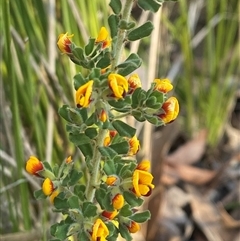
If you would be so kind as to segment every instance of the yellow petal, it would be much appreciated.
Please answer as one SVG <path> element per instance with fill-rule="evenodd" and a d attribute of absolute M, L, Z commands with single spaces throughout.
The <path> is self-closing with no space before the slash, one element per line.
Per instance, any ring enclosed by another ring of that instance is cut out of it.
<path fill-rule="evenodd" d="M 52 181 L 48 178 L 46 178 L 43 183 L 42 186 L 43 193 L 47 196 L 49 196 L 53 193 L 54 189 L 54 187 Z"/>
<path fill-rule="evenodd" d="M 106 28 L 105 27 L 101 27 L 100 31 L 99 32 L 98 36 L 95 42 L 97 43 L 102 42 L 107 39 L 108 35 L 108 32 Z"/>
<path fill-rule="evenodd" d="M 105 241 L 107 236 L 109 235 L 109 231 L 107 227 L 103 222 L 101 219 L 97 219 L 94 224 L 93 226 L 92 235 L 92 241 L 99 241 L 100 238 L 100 241 Z"/>
<path fill-rule="evenodd" d="M 136 169 L 145 171 L 149 171 L 150 169 L 150 161 L 148 160 L 144 160 L 142 161 L 138 164 L 138 165 Z"/>
<path fill-rule="evenodd" d="M 171 83 L 169 79 L 155 79 L 154 82 L 156 85 L 155 84 L 155 89 L 164 93 L 166 93 L 172 90 L 173 89 L 173 85 Z"/>
<path fill-rule="evenodd" d="M 94 80 L 91 80 L 89 81 L 85 84 L 79 87 L 77 91 L 76 92 L 76 98 L 75 98 L 77 106 L 82 107 L 88 107 L 88 106 L 90 102 L 90 98 L 92 93 L 93 81 Z"/>

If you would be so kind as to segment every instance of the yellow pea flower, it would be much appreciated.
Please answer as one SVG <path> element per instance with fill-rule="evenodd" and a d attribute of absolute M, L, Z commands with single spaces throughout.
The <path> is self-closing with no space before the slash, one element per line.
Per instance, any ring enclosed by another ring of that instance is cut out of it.
<path fill-rule="evenodd" d="M 112 73 L 114 74 L 109 74 L 108 79 L 109 86 L 113 93 L 115 97 L 119 99 L 124 97 L 125 95 L 128 91 L 128 82 L 125 77 L 122 76 L 118 74 Z"/>
<path fill-rule="evenodd" d="M 39 159 L 34 156 L 30 156 L 30 157 L 26 163 L 26 170 L 29 174 L 39 176 L 38 173 L 38 172 L 43 170 L 44 168 L 43 164 Z"/>
<path fill-rule="evenodd" d="M 155 83 L 155 87 L 154 89 L 164 93 L 166 93 L 172 90 L 173 89 L 173 85 L 171 83 L 169 79 L 155 79 L 154 82 Z"/>
<path fill-rule="evenodd" d="M 98 36 L 95 42 L 96 43 L 102 43 L 102 48 L 106 48 L 110 46 L 111 44 L 111 37 L 110 39 L 109 34 L 106 28 L 105 27 L 101 27 L 100 31 L 99 32 Z"/>
<path fill-rule="evenodd" d="M 106 237 L 109 235 L 109 231 L 107 227 L 102 220 L 98 218 L 95 222 L 93 226 L 93 228 L 91 236 L 92 237 L 92 241 L 107 241 Z"/>
<path fill-rule="evenodd" d="M 140 147 L 140 143 L 136 136 L 136 135 L 132 137 L 129 141 L 130 149 L 128 153 L 128 155 L 134 155 L 138 152 Z"/>
<path fill-rule="evenodd" d="M 153 178 L 152 174 L 145 170 L 150 168 L 150 162 L 148 161 L 143 161 L 143 163 L 140 163 L 135 170 L 133 174 L 133 191 L 137 197 L 144 196 L 148 196 L 152 193 L 151 192 L 154 187 L 153 183 L 152 185 Z"/>
<path fill-rule="evenodd" d="M 92 92 L 93 84 L 93 80 L 88 81 L 86 84 L 85 84 L 79 87 L 77 91 L 76 92 L 76 96 L 75 96 L 77 107 L 81 108 L 82 107 L 88 107 L 89 103 L 90 103 L 90 99 Z"/>
<path fill-rule="evenodd" d="M 72 34 L 73 35 L 68 35 L 68 33 L 64 33 L 66 34 L 60 34 L 58 38 L 57 45 L 59 49 L 62 53 L 71 54 L 72 52 L 70 46 L 72 42 L 71 39 L 74 35 Z"/>
<path fill-rule="evenodd" d="M 178 100 L 174 97 L 170 97 L 162 106 L 164 113 L 159 114 L 158 117 L 166 124 L 171 122 L 175 120 L 179 113 L 179 105 Z"/>

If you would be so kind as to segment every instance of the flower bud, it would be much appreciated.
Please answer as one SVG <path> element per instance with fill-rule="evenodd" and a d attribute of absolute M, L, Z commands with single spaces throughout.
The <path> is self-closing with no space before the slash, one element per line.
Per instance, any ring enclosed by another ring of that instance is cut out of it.
<path fill-rule="evenodd" d="M 140 147 L 140 143 L 136 136 L 136 135 L 132 137 L 129 141 L 130 149 L 128 153 L 128 155 L 134 155 L 138 152 Z"/>
<path fill-rule="evenodd" d="M 129 92 L 132 93 L 135 89 L 140 87 L 142 86 L 141 81 L 138 75 L 139 74 L 133 74 L 129 77 L 128 82 L 130 90 Z"/>
<path fill-rule="evenodd" d="M 111 220 L 115 218 L 118 214 L 118 212 L 119 211 L 115 210 L 111 212 L 105 210 L 105 211 L 102 212 L 102 216 L 103 216 Z"/>
<path fill-rule="evenodd" d="M 49 196 L 53 193 L 54 189 L 54 186 L 52 181 L 48 178 L 46 178 L 43 183 L 42 186 L 43 193 L 47 196 Z"/>
<path fill-rule="evenodd" d="M 155 88 L 154 89 L 159 91 L 163 93 L 167 93 L 173 89 L 173 85 L 171 83 L 169 79 L 156 79 L 154 80 L 155 86 Z"/>
<path fill-rule="evenodd" d="M 112 186 L 116 185 L 117 180 L 118 182 L 118 177 L 114 175 L 110 175 L 112 176 L 108 176 L 106 180 L 106 184 L 110 186 Z"/>
<path fill-rule="evenodd" d="M 38 172 L 43 170 L 44 168 L 43 163 L 35 157 L 34 156 L 30 156 L 30 157 L 26 163 L 26 171 L 30 174 L 38 176 L 41 176 L 38 173 Z"/>
<path fill-rule="evenodd" d="M 122 194 L 117 194 L 117 196 L 116 194 L 112 200 L 112 202 L 114 209 L 117 209 L 118 210 L 122 208 L 124 204 L 124 198 Z"/>
<path fill-rule="evenodd" d="M 133 221 L 132 220 L 129 226 L 127 226 L 127 227 L 130 233 L 135 233 L 140 230 L 140 226 L 137 222 Z"/>
<path fill-rule="evenodd" d="M 65 162 L 66 162 L 66 164 L 72 163 L 72 157 L 70 156 L 68 156 Z"/>
<path fill-rule="evenodd" d="M 165 124 L 170 123 L 175 120 L 179 113 L 179 105 L 178 100 L 174 97 L 170 97 L 162 106 L 162 111 L 163 109 L 164 113 L 161 113 L 157 115 Z"/>
<path fill-rule="evenodd" d="M 107 119 L 108 118 L 107 115 L 106 111 L 103 109 L 102 109 L 99 115 L 99 117 L 100 121 L 105 122 Z"/>
<path fill-rule="evenodd" d="M 59 49 L 62 53 L 71 54 L 72 52 L 71 48 L 70 47 L 71 43 L 72 44 L 71 38 L 75 35 L 71 34 L 73 35 L 68 35 L 68 33 L 64 33 L 66 34 L 60 34 L 58 38 L 57 45 Z"/>

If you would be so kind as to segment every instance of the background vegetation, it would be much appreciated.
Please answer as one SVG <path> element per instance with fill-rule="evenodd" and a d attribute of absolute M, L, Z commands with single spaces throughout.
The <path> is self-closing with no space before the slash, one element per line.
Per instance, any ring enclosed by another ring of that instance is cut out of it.
<path fill-rule="evenodd" d="M 67 57 L 60 54 L 56 46 L 57 36 L 62 32 L 74 33 L 74 42 L 79 45 L 83 45 L 91 35 L 96 37 L 101 26 L 107 26 L 107 17 L 109 13 L 108 2 L 104 0 L 86 1 L 62 0 L 20 0 L 16 1 L 4 0 L 0 2 L 1 13 L 0 18 L 1 29 L 0 44 L 1 67 L 0 112 L 0 172 L 1 176 L 0 191 L 1 198 L 0 215 L 2 220 L 0 230 L 1 234 L 17 233 L 21 231 L 38 230 L 33 234 L 41 240 L 47 240 L 48 225 L 58 218 L 48 212 L 50 208 L 47 202 L 36 202 L 33 197 L 33 192 L 40 184 L 35 179 L 28 176 L 24 170 L 25 162 L 31 154 L 38 156 L 40 160 L 59 163 L 70 154 L 76 157 L 80 155 L 71 145 L 66 134 L 64 121 L 58 116 L 58 108 L 64 103 L 74 104 L 72 78 L 77 71 L 84 71 L 71 63 Z M 180 134 L 187 140 L 191 139 L 199 130 L 206 129 L 208 134 L 207 144 L 211 153 L 222 143 L 222 138 L 226 130 L 226 125 L 231 125 L 231 117 L 239 92 L 239 45 L 238 36 L 239 20 L 238 10 L 240 6 L 237 0 L 225 1 L 208 1 L 200 0 L 190 1 L 182 0 L 178 2 L 166 3 L 155 17 L 137 8 L 133 10 L 133 17 L 138 23 L 148 18 L 153 20 L 155 25 L 155 32 L 151 38 L 147 38 L 139 45 L 138 41 L 128 46 L 126 51 L 138 51 L 139 55 L 143 58 L 144 64 L 139 73 L 146 86 L 157 76 L 162 78 L 168 76 L 174 83 L 180 102 L 181 114 L 177 121 L 180 126 Z M 33 240 L 31 233 L 24 240 Z"/>

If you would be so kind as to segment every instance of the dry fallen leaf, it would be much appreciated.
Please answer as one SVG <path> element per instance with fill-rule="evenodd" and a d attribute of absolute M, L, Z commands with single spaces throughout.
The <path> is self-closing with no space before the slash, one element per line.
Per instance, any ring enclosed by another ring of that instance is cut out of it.
<path fill-rule="evenodd" d="M 163 169 L 163 174 L 161 178 L 161 182 L 165 185 L 172 185 L 179 181 L 179 179 L 180 179 L 189 183 L 197 185 L 205 185 L 211 181 L 215 176 L 217 172 L 199 168 L 187 165 L 181 164 L 169 164 L 165 163 Z"/>
<path fill-rule="evenodd" d="M 205 130 L 201 130 L 203 131 L 200 131 L 197 137 L 193 139 L 181 146 L 174 152 L 166 157 L 166 161 L 170 163 L 187 164 L 191 164 L 197 162 L 202 156 L 204 154 L 206 142 L 207 133 Z"/>

